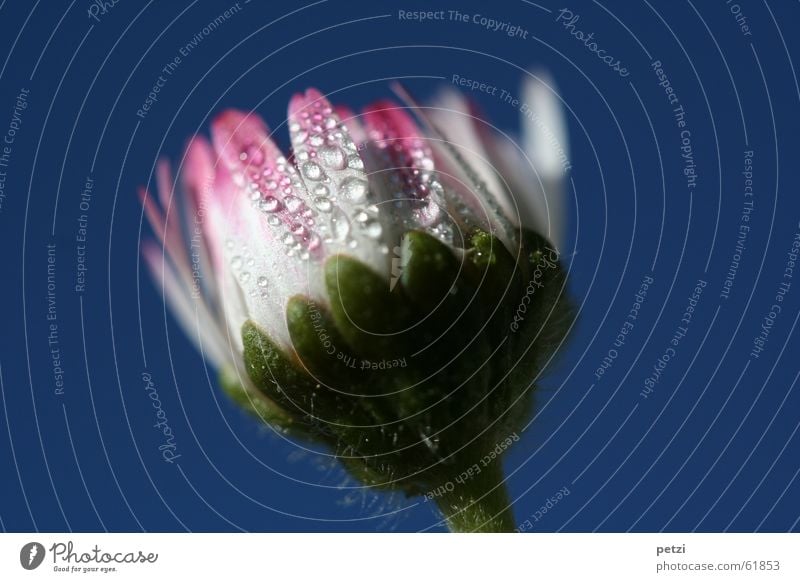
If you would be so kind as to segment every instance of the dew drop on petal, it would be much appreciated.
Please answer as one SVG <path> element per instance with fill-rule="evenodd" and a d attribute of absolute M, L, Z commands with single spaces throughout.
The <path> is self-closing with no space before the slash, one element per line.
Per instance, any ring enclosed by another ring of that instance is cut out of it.
<path fill-rule="evenodd" d="M 240 269 L 243 265 L 243 261 L 241 257 L 239 256 L 234 256 L 231 260 L 231 267 L 236 270 Z"/>
<path fill-rule="evenodd" d="M 325 197 L 329 196 L 330 192 L 329 188 L 323 184 L 319 184 L 314 187 L 313 192 L 315 196 L 321 197 Z"/>
<path fill-rule="evenodd" d="M 300 210 L 303 205 L 303 203 L 301 199 L 291 195 L 287 195 L 283 200 L 284 203 L 287 209 L 290 213 L 295 213 Z"/>
<path fill-rule="evenodd" d="M 276 211 L 280 209 L 280 202 L 276 197 L 268 196 L 259 202 L 259 209 L 263 212 L 267 213 L 271 213 Z"/>
<path fill-rule="evenodd" d="M 314 161 L 310 161 L 303 164 L 302 169 L 303 174 L 307 179 L 312 180 L 319 180 L 323 178 L 324 174 L 320 165 Z"/>
<path fill-rule="evenodd" d="M 268 281 L 267 277 L 263 276 L 260 276 L 257 281 L 258 286 L 263 288 L 267 286 L 268 285 Z"/>
<path fill-rule="evenodd" d="M 322 148 L 317 152 L 318 158 L 324 166 L 336 170 L 343 169 L 345 165 L 345 158 L 344 154 L 340 148 L 336 146 L 327 146 Z"/>
<path fill-rule="evenodd" d="M 320 197 L 315 198 L 314 202 L 317 209 L 323 212 L 330 212 L 332 208 L 332 202 L 328 198 Z"/>
<path fill-rule="evenodd" d="M 244 162 L 257 166 L 261 165 L 264 160 L 264 156 L 260 147 L 256 144 L 250 144 L 241 151 L 239 155 L 239 159 Z"/>
<path fill-rule="evenodd" d="M 340 188 L 346 198 L 347 199 L 352 202 L 361 202 L 365 200 L 367 195 L 368 189 L 367 183 L 362 179 L 355 177 L 347 177 L 340 184 Z"/>
<path fill-rule="evenodd" d="M 381 237 L 382 231 L 382 227 L 380 223 L 376 220 L 371 220 L 365 224 L 365 229 L 367 236 L 373 239 L 377 239 Z"/>
<path fill-rule="evenodd" d="M 240 274 L 240 281 L 243 283 L 247 283 L 250 279 L 250 273 L 246 271 L 245 271 Z"/>
<path fill-rule="evenodd" d="M 347 164 L 349 168 L 357 170 L 364 170 L 364 164 L 360 156 L 356 154 L 357 155 L 350 155 L 347 159 Z"/>
<path fill-rule="evenodd" d="M 336 239 L 336 240 L 343 241 L 349 236 L 351 226 L 350 222 L 346 215 L 338 208 L 331 220 L 333 233 Z"/>
<path fill-rule="evenodd" d="M 273 215 L 268 217 L 267 221 L 269 225 L 274 226 L 279 226 L 281 223 L 280 218 L 277 216 Z"/>

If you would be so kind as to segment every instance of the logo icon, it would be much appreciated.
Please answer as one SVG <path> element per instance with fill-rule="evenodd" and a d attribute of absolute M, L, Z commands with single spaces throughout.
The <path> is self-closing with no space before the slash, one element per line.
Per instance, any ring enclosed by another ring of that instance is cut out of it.
<path fill-rule="evenodd" d="M 20 562 L 23 568 L 27 570 L 33 570 L 40 566 L 45 557 L 45 549 L 43 545 L 37 542 L 29 542 L 23 546 L 20 552 Z"/>

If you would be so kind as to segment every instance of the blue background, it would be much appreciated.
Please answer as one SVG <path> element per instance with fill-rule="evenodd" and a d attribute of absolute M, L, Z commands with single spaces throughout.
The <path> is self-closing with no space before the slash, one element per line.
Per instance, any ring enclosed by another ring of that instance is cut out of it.
<path fill-rule="evenodd" d="M 187 137 L 207 129 L 209 117 L 227 106 L 258 110 L 273 127 L 283 121 L 290 94 L 313 85 L 356 108 L 389 94 L 388 79 L 398 78 L 424 99 L 457 73 L 516 91 L 524 68 L 535 66 L 551 71 L 568 111 L 571 171 L 568 258 L 571 291 L 580 304 L 579 323 L 559 365 L 541 382 L 536 419 L 504 460 L 517 520 L 536 531 L 797 531 L 800 512 L 800 396 L 797 384 L 800 281 L 794 281 L 759 358 L 749 354 L 777 292 L 800 217 L 798 146 L 800 91 L 792 61 L 800 56 L 794 26 L 800 19 L 798 2 L 741 2 L 752 35 L 744 35 L 725 1 L 577 2 L 566 6 L 581 17 L 577 25 L 631 71 L 626 79 L 613 72 L 555 20 L 561 6 L 550 2 L 387 2 L 249 3 L 185 57 L 145 119 L 135 116 L 161 69 L 202 28 L 232 3 L 120 2 L 92 21 L 88 2 L 0 2 L 0 133 L 5 134 L 20 89 L 31 90 L 8 165 L 0 222 L 3 253 L 0 446 L 0 527 L 10 531 L 229 531 L 442 531 L 430 502 L 362 491 L 337 467 L 268 433 L 226 400 L 203 361 L 175 323 L 137 258 L 144 227 L 135 188 L 150 181 L 158 157 L 179 158 Z M 528 39 L 512 38 L 468 22 L 400 22 L 397 11 L 423 7 L 483 14 L 528 29 Z M 685 110 L 699 184 L 691 193 L 684 177 L 679 130 L 650 63 L 660 60 Z M 719 297 L 734 252 L 742 209 L 744 150 L 753 150 L 754 212 L 730 298 Z M 686 335 L 649 398 L 640 395 L 653 366 L 667 348 L 698 278 L 708 282 Z M 65 384 L 63 396 L 55 394 L 47 321 L 47 244 L 55 244 L 57 324 Z M 173 465 L 162 461 L 153 410 L 141 378 L 150 372 L 182 455 Z M 87 175 L 95 180 L 88 225 L 86 290 L 74 292 L 79 201 Z M 655 278 L 634 328 L 612 365 L 598 381 L 594 373 L 607 355 L 646 274 Z M 518 112 L 490 95 L 474 94 L 484 112 L 499 128 L 515 130 Z M 533 514 L 564 486 L 571 492 L 536 521 Z"/>

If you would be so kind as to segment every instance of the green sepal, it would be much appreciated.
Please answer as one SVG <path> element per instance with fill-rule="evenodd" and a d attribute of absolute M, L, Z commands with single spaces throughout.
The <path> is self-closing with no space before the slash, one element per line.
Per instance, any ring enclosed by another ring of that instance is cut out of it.
<path fill-rule="evenodd" d="M 365 375 L 360 369 L 358 355 L 352 352 L 348 343 L 339 332 L 336 323 L 326 308 L 302 295 L 297 295 L 290 298 L 287 305 L 287 324 L 293 347 L 297 355 L 310 374 L 324 383 L 335 388 L 341 387 L 350 392 L 351 384 L 362 382 Z"/>
<path fill-rule="evenodd" d="M 407 300 L 398 292 L 391 292 L 389 281 L 355 258 L 342 254 L 329 257 L 325 264 L 325 281 L 331 305 L 331 314 L 339 331 L 354 351 L 368 358 L 394 359 L 408 354 L 410 335 L 403 332 L 407 329 L 411 315 Z"/>
<path fill-rule="evenodd" d="M 220 385 L 228 397 L 244 410 L 260 419 L 265 423 L 271 425 L 281 432 L 288 435 L 307 438 L 305 432 L 301 429 L 297 418 L 268 398 L 265 394 L 245 388 L 237 374 L 232 368 L 226 367 L 220 370 L 219 377 Z"/>
<path fill-rule="evenodd" d="M 405 236 L 401 245 L 402 259 L 402 268 L 401 281 L 405 292 L 417 304 L 428 309 L 435 308 L 447 297 L 456 283 L 460 269 L 460 264 L 450 248 L 432 236 L 422 231 L 410 231 Z"/>

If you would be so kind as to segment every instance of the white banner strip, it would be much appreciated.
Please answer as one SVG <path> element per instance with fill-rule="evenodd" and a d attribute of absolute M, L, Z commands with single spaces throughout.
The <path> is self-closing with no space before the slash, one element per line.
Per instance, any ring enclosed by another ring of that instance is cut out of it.
<path fill-rule="evenodd" d="M 800 581 L 800 536 L 793 534 L 536 534 L 0 534 L 0 580 L 175 580 L 197 575 L 201 579 L 242 579 L 255 575 L 264 580 L 323 580 L 327 582 L 373 580 L 384 582 L 438 579 L 479 581 L 518 580 L 597 580 L 636 581 L 680 579 L 697 580 Z"/>

